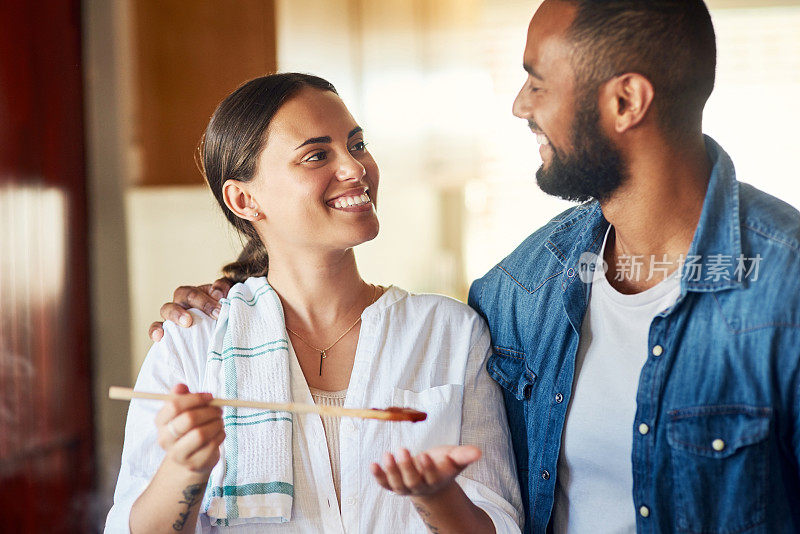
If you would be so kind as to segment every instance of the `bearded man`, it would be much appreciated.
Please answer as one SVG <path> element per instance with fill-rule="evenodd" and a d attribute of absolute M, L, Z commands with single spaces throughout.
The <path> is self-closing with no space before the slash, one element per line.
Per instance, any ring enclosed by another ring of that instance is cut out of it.
<path fill-rule="evenodd" d="M 470 303 L 489 323 L 495 353 L 488 362 L 489 374 L 502 385 L 527 515 L 526 532 L 652 532 L 800 532 L 800 260 L 800 214 L 790 206 L 736 179 L 733 164 L 721 147 L 702 133 L 702 109 L 713 88 L 716 57 L 715 36 L 709 13 L 701 0 L 545 0 L 530 22 L 523 63 L 527 78 L 514 103 L 514 115 L 526 120 L 539 143 L 543 164 L 535 176 L 543 192 L 586 203 L 562 213 L 538 231 L 470 288 Z"/>

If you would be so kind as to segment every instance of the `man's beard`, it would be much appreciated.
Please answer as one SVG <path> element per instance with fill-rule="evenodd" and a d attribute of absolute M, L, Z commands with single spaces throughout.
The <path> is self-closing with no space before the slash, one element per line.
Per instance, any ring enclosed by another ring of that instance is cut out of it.
<path fill-rule="evenodd" d="M 599 113 L 596 102 L 590 98 L 584 98 L 575 114 L 571 133 L 573 150 L 568 154 L 561 156 L 552 144 L 553 153 L 551 161 L 546 169 L 543 164 L 536 172 L 537 184 L 545 193 L 571 201 L 584 202 L 592 198 L 602 202 L 608 199 L 620 186 L 626 177 L 621 154 L 599 127 Z"/>

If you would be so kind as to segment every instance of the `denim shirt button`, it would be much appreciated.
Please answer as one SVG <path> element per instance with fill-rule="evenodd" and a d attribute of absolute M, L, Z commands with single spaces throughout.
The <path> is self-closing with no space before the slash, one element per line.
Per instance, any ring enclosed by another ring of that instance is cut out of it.
<path fill-rule="evenodd" d="M 652 350 L 652 354 L 657 357 L 662 355 L 663 353 L 663 347 L 659 345 L 655 345 Z"/>
<path fill-rule="evenodd" d="M 650 513 L 649 507 L 645 506 L 641 506 L 639 509 L 639 513 L 641 517 L 645 518 L 649 517 Z"/>
<path fill-rule="evenodd" d="M 557 393 L 555 396 L 555 402 L 560 404 L 563 400 L 563 396 L 561 393 Z"/>
<path fill-rule="evenodd" d="M 717 439 L 713 440 L 712 444 L 712 448 L 716 451 L 720 451 L 724 450 L 725 446 L 725 442 L 721 439 Z"/>
<path fill-rule="evenodd" d="M 547 470 L 543 470 L 541 475 L 544 480 L 549 480 L 550 476 L 550 474 Z"/>
<path fill-rule="evenodd" d="M 638 428 L 639 434 L 644 435 L 648 434 L 649 430 L 650 430 L 649 426 L 645 423 L 641 423 Z"/>
<path fill-rule="evenodd" d="M 575 271 L 573 268 L 569 268 L 567 271 L 567 275 L 570 279 L 571 278 L 575 275 Z"/>

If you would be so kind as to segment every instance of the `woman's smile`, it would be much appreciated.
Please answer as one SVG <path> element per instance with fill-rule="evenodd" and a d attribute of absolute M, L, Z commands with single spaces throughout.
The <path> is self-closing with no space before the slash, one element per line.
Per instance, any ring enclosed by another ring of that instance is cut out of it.
<path fill-rule="evenodd" d="M 326 202 L 328 206 L 334 209 L 347 212 L 360 212 L 372 210 L 373 204 L 369 195 L 369 188 L 363 187 L 346 191 L 331 199 Z"/>

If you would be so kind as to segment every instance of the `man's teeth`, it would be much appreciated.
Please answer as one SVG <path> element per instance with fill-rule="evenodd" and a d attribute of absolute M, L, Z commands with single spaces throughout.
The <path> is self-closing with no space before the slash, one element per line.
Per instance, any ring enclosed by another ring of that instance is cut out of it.
<path fill-rule="evenodd" d="M 549 145 L 549 140 L 544 134 L 540 133 L 536 133 L 536 139 L 538 144 L 541 145 Z"/>
<path fill-rule="evenodd" d="M 335 208 L 342 208 L 362 205 L 370 202 L 369 196 L 365 193 L 359 196 L 347 197 L 342 197 L 335 200 L 334 205 Z"/>

